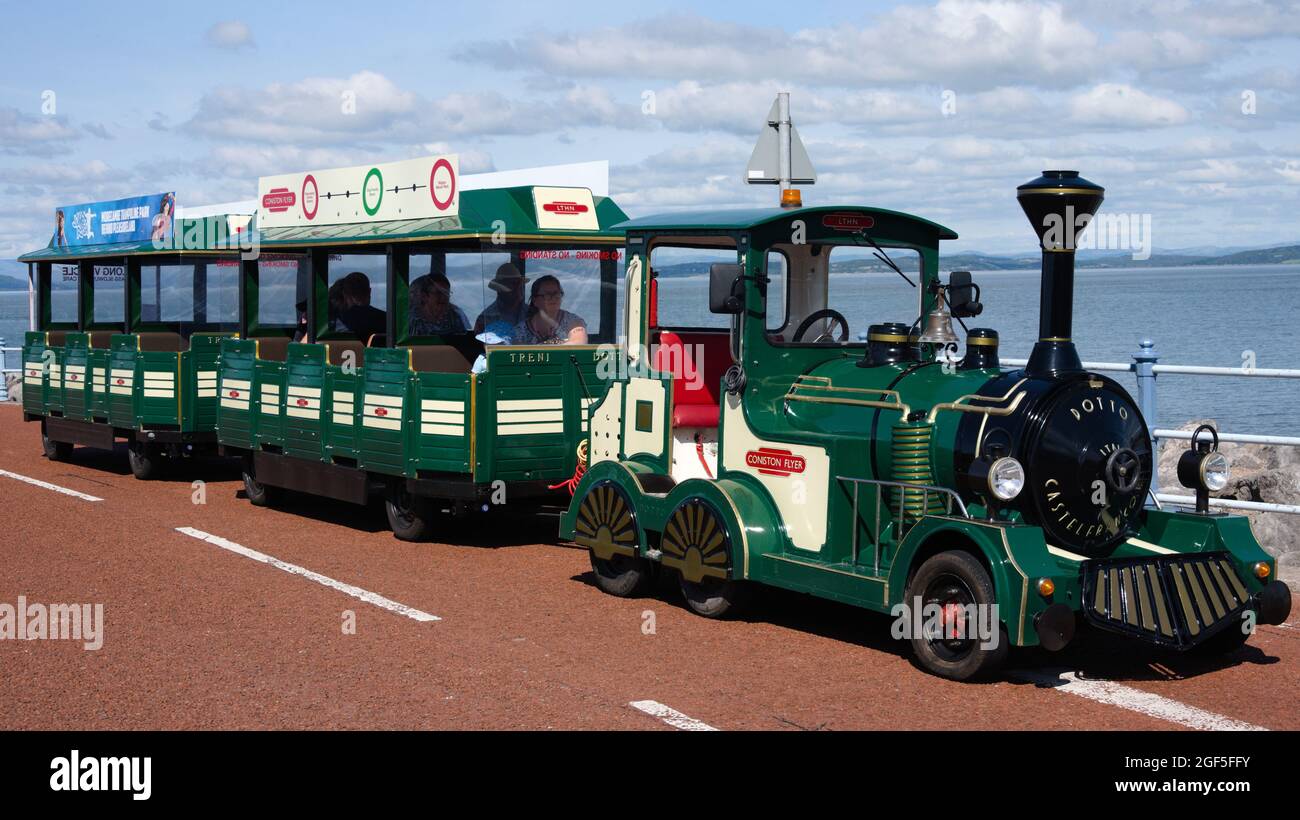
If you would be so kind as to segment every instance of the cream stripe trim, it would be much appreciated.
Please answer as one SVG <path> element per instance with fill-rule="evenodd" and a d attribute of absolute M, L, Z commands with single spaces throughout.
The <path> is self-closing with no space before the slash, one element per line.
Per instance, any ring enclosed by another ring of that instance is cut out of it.
<path fill-rule="evenodd" d="M 497 403 L 497 409 L 503 411 L 514 410 L 528 410 L 559 409 L 563 409 L 563 399 L 539 399 L 535 400 L 504 400 Z"/>
<path fill-rule="evenodd" d="M 555 423 L 553 424 L 530 424 L 498 425 L 497 431 L 498 435 L 516 435 L 562 433 L 564 428 L 563 423 Z"/>
<path fill-rule="evenodd" d="M 459 401 L 437 400 L 421 399 L 421 409 L 427 411 L 463 411 L 465 402 Z"/>
<path fill-rule="evenodd" d="M 1153 552 L 1159 554 L 1176 554 L 1175 550 L 1165 548 L 1149 542 L 1134 538 L 1129 538 L 1127 543 L 1135 547 Z"/>
<path fill-rule="evenodd" d="M 434 435 L 464 437 L 464 425 L 442 424 L 422 424 L 420 432 L 424 435 Z"/>
<path fill-rule="evenodd" d="M 1086 556 L 1081 555 L 1067 551 L 1061 548 L 1048 544 L 1047 549 L 1049 553 L 1058 557 L 1077 562 L 1081 562 L 1087 560 Z"/>

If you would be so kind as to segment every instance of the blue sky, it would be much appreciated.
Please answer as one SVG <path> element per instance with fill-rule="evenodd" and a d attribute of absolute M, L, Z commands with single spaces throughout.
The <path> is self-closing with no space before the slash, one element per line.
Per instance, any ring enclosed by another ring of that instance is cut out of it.
<path fill-rule="evenodd" d="M 174 189 L 182 206 L 253 197 L 258 175 L 457 151 L 465 172 L 608 158 L 614 195 L 634 215 L 693 207 L 730 207 L 774 200 L 774 189 L 746 187 L 739 178 L 775 91 L 790 90 L 794 116 L 821 177 L 805 202 L 858 202 L 914 212 L 955 228 L 963 237 L 952 250 L 1025 251 L 1034 240 L 1014 200 L 1014 186 L 1048 167 L 1072 167 L 1108 188 L 1107 211 L 1150 215 L 1156 248 L 1269 244 L 1300 240 L 1300 13 L 1297 2 L 1156 0 L 1051 2 L 950 2 L 935 3 L 456 3 L 281 3 L 163 4 L 141 12 L 101 3 L 63 3 L 58 14 L 32 3 L 7 8 L 0 44 L 0 259 L 44 244 L 55 205 Z M 341 111 L 342 95 L 354 95 L 356 114 Z"/>

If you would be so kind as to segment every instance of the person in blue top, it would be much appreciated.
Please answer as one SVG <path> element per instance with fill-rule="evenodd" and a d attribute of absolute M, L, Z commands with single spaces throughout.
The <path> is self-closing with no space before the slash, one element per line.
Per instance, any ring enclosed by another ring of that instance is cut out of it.
<path fill-rule="evenodd" d="M 525 319 L 527 304 L 524 298 L 526 278 L 514 264 L 508 262 L 499 266 L 492 280 L 488 282 L 488 287 L 497 294 L 496 299 L 481 312 L 475 321 L 474 332 L 481 333 L 490 325 L 504 323 L 513 328 Z"/>

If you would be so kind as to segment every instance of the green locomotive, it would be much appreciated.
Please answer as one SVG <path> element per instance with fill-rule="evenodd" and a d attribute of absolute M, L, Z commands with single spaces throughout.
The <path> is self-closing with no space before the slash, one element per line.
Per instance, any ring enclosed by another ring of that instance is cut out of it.
<path fill-rule="evenodd" d="M 1084 370 L 1072 342 L 1073 231 L 1095 213 L 1104 191 L 1073 172 L 1047 172 L 1017 192 L 1043 246 L 1041 337 L 1024 369 L 999 367 L 996 332 L 972 328 L 961 362 L 939 361 L 935 354 L 956 347 L 949 318 L 978 314 L 978 290 L 965 274 L 939 280 L 939 242 L 957 234 L 916 216 L 880 209 L 843 206 L 677 214 L 627 221 L 626 314 L 619 376 L 590 411 L 590 465 L 561 524 L 561 535 L 587 547 L 599 587 L 615 595 L 639 594 L 658 571 L 676 573 L 689 608 L 711 618 L 734 613 L 757 582 L 896 614 L 924 669 L 960 680 L 996 670 L 1012 645 L 1060 650 L 1073 639 L 1077 618 L 1152 645 L 1220 652 L 1242 644 L 1254 622 L 1281 623 L 1290 611 L 1290 595 L 1244 517 L 1147 508 L 1153 445 L 1139 409 L 1120 384 Z M 920 275 L 916 320 L 871 325 L 865 343 L 850 342 L 849 319 L 838 310 L 832 264 L 849 249 L 866 247 L 896 268 L 889 253 L 914 255 Z M 686 327 L 659 304 L 660 289 L 684 283 L 662 273 L 674 253 L 710 253 L 707 300 L 711 314 L 727 318 L 728 327 Z M 1223 456 L 1202 447 L 1184 457 L 1202 494 L 1225 476 Z"/>

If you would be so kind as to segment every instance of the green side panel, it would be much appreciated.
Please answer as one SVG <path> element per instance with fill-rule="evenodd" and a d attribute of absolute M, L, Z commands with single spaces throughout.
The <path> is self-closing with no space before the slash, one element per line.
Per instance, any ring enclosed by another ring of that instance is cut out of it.
<path fill-rule="evenodd" d="M 470 425 L 473 420 L 474 399 L 471 383 L 473 376 L 465 374 L 421 372 L 415 375 L 416 406 L 413 410 L 415 420 L 414 439 L 416 446 L 416 471 L 471 473 Z"/>
<path fill-rule="evenodd" d="M 253 416 L 254 439 L 258 447 L 268 446 L 278 450 L 284 448 L 284 431 L 282 405 L 285 382 L 286 367 L 284 362 L 258 359 L 256 363 L 250 410 Z"/>
<path fill-rule="evenodd" d="M 22 405 L 25 412 L 38 415 L 46 415 L 45 397 L 47 390 L 48 376 L 44 358 L 45 348 L 45 333 L 29 331 L 25 334 L 22 354 L 23 378 Z"/>
<path fill-rule="evenodd" d="M 476 480 L 563 480 L 572 476 L 577 462 L 577 446 L 587 438 L 587 406 L 605 395 L 608 385 L 606 370 L 595 363 L 598 348 L 550 346 L 538 348 L 503 348 L 489 351 L 488 368 L 477 392 Z"/>
<path fill-rule="evenodd" d="M 414 475 L 414 467 L 408 467 L 408 455 L 414 465 L 413 448 L 408 446 L 407 439 L 414 429 L 418 411 L 413 411 L 413 382 L 409 368 L 410 352 L 405 348 L 392 349 L 372 348 L 366 350 L 362 379 L 362 414 L 359 432 L 359 466 L 371 471 L 393 475 Z"/>
<path fill-rule="evenodd" d="M 107 377 L 111 353 L 107 349 L 90 349 L 88 357 L 88 379 L 87 396 L 89 413 L 92 419 L 106 420 L 109 413 L 109 397 Z"/>
<path fill-rule="evenodd" d="M 226 338 L 221 341 L 218 368 L 218 396 L 216 410 L 216 428 L 221 445 L 245 449 L 254 449 L 252 401 L 256 347 L 256 341 Z"/>
<path fill-rule="evenodd" d="M 45 380 L 45 403 L 46 413 L 52 415 L 62 415 L 64 408 L 62 377 L 62 369 L 66 356 L 65 348 L 61 346 L 50 346 L 46 348 L 49 352 L 46 357 L 49 365 Z"/>
<path fill-rule="evenodd" d="M 108 385 L 109 422 L 115 427 L 137 428 L 135 385 L 138 381 L 137 364 L 137 337 L 129 334 L 113 335 L 109 354 Z"/>
<path fill-rule="evenodd" d="M 87 387 L 89 369 L 88 358 L 89 335 L 83 333 L 68 333 L 63 353 L 62 371 L 63 375 L 64 418 L 79 420 L 88 420 Z"/>
<path fill-rule="evenodd" d="M 186 418 L 194 431 L 210 432 L 216 429 L 219 402 L 218 389 L 219 373 L 218 368 L 220 351 L 225 335 L 202 333 L 191 336 L 190 349 L 186 357 L 183 405 Z"/>
<path fill-rule="evenodd" d="M 301 458 L 319 461 L 325 458 L 323 426 L 321 407 L 326 378 L 326 347 L 318 344 L 290 344 L 286 361 L 286 386 L 281 402 L 282 408 L 285 454 Z"/>
<path fill-rule="evenodd" d="M 132 425 L 138 429 L 153 427 L 165 429 L 180 429 L 182 422 L 183 382 L 182 363 L 186 353 L 148 351 L 137 353 L 138 368 L 135 390 L 138 412 L 138 424 Z"/>
<path fill-rule="evenodd" d="M 325 394 L 322 398 L 322 420 L 325 424 L 327 461 L 356 460 L 358 456 L 361 402 L 362 375 L 356 372 L 346 374 L 341 366 L 326 365 Z"/>

